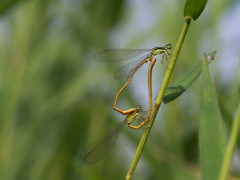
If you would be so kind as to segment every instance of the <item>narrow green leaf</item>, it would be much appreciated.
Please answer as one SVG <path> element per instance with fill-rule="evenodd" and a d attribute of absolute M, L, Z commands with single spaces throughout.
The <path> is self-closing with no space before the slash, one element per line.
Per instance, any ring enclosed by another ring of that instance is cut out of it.
<path fill-rule="evenodd" d="M 186 5 L 185 3 L 184 14 L 185 17 L 189 16 L 194 20 L 195 20 L 200 16 L 206 5 L 207 1 L 208 0 L 187 0 Z"/>
<path fill-rule="evenodd" d="M 226 136 L 220 112 L 218 105 L 216 93 L 210 77 L 208 66 L 207 57 L 208 56 L 204 55 L 203 66 L 202 70 L 203 76 L 202 99 L 202 112 L 200 124 L 200 131 L 199 129 L 200 137 L 200 151 L 201 157 L 202 179 L 205 180 L 210 180 L 217 179 L 220 172 L 221 165 L 224 153 L 224 149 L 226 142 Z"/>
<path fill-rule="evenodd" d="M 185 92 L 185 90 L 189 88 L 194 81 L 198 78 L 201 72 L 202 66 L 202 61 L 199 62 L 193 66 L 184 74 L 170 86 L 166 89 L 163 99 L 163 102 L 166 104 L 177 98 L 179 96 L 184 92 Z"/>
<path fill-rule="evenodd" d="M 175 99 L 187 90 L 192 84 L 199 76 L 202 70 L 202 61 L 200 61 L 193 66 L 177 80 L 166 89 L 163 99 L 163 102 L 166 104 L 170 102 Z M 208 63 L 212 62 L 216 53 L 216 51 L 213 52 L 207 55 L 208 59 L 209 57 L 209 61 Z"/>

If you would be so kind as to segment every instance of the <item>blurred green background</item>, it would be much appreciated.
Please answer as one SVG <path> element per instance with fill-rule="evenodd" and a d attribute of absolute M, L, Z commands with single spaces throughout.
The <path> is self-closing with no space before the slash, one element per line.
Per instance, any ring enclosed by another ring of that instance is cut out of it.
<path fill-rule="evenodd" d="M 95 53 L 106 48 L 151 48 L 171 43 L 174 47 L 184 22 L 183 11 L 185 1 L 163 0 L 140 1 L 136 0 L 64 0 L 45 0 L 41 1 L 19 0 L 2 0 L 0 4 L 0 136 L 0 179 L 37 180 L 57 180 L 66 179 L 101 180 L 124 179 L 133 157 L 143 129 L 136 131 L 125 128 L 113 149 L 103 160 L 89 167 L 82 166 L 79 157 L 82 148 L 102 135 L 125 117 L 112 110 L 115 95 L 127 79 L 116 81 L 113 77 L 115 70 L 122 65 L 97 63 L 93 59 Z M 188 91 L 179 98 L 171 103 L 161 107 L 148 141 L 133 178 L 139 180 L 152 179 L 175 180 L 200 179 L 198 143 L 198 123 L 200 116 L 201 82 L 200 78 Z M 202 58 L 203 52 L 218 51 L 216 58 L 210 66 L 218 95 L 223 117 L 226 123 L 226 131 L 230 126 L 237 102 L 237 76 L 240 44 L 239 1 L 225 1 L 211 0 L 207 5 L 203 13 L 196 22 L 192 22 L 171 81 L 175 80 L 189 68 Z M 148 109 L 147 65 L 137 72 L 130 85 L 120 96 L 117 106 L 121 109 L 127 109 L 140 103 L 144 109 Z M 153 97 L 157 96 L 165 70 L 158 61 L 154 67 L 153 84 Z M 240 177 L 239 142 L 231 169 L 232 175 Z"/>

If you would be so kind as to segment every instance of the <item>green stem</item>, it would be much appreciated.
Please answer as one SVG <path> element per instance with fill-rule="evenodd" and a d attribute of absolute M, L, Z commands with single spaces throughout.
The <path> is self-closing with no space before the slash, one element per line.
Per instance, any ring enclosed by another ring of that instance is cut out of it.
<path fill-rule="evenodd" d="M 240 103 L 239 103 L 237 111 L 237 113 L 233 122 L 228 146 L 227 146 L 224 158 L 222 164 L 221 170 L 219 176 L 219 180 L 226 180 L 228 176 L 229 168 L 231 163 L 233 152 L 234 154 L 234 149 L 236 144 L 238 133 L 240 125 Z"/>
<path fill-rule="evenodd" d="M 151 115 L 150 119 L 141 139 L 139 145 L 137 149 L 131 165 L 127 174 L 126 179 L 126 180 L 130 180 L 131 179 L 136 167 L 140 157 L 149 134 L 160 106 L 162 101 L 163 96 L 166 89 L 172 73 L 174 67 L 182 46 L 184 40 L 191 21 L 191 17 L 187 17 L 178 41 L 176 46 L 171 60 L 166 72 L 162 85 L 160 89 L 157 97 L 155 103 L 154 108 Z"/>

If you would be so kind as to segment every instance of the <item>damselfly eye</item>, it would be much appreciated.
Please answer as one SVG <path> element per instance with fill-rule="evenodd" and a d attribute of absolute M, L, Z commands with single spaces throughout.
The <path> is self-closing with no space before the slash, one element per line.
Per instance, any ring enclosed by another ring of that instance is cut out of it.
<path fill-rule="evenodd" d="M 166 47 L 164 48 L 168 49 L 172 49 L 172 45 L 170 44 L 168 44 L 164 46 Z"/>

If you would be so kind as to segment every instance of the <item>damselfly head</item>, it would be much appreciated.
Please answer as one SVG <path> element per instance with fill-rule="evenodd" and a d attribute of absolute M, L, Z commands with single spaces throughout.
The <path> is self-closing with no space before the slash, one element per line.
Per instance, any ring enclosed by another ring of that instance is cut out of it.
<path fill-rule="evenodd" d="M 142 109 L 140 105 L 136 105 L 136 109 L 137 111 L 141 111 Z"/>
<path fill-rule="evenodd" d="M 172 45 L 170 44 L 168 44 L 164 46 L 164 49 L 168 49 L 171 50 L 172 49 Z"/>

